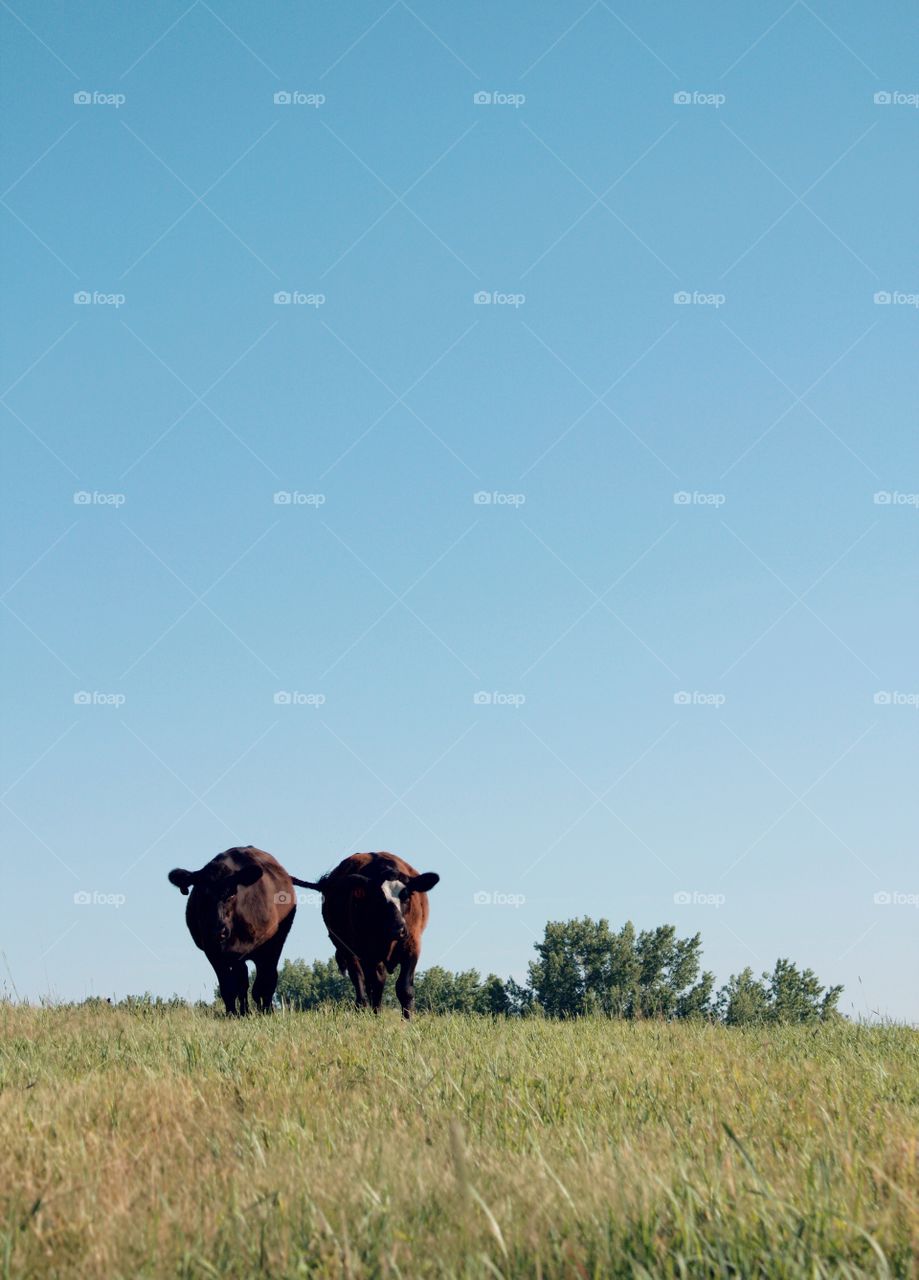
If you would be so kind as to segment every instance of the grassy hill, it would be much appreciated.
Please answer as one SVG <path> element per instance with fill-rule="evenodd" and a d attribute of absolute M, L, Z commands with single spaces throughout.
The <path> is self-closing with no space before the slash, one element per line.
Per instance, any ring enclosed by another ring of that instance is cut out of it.
<path fill-rule="evenodd" d="M 506 1020 L 469 1016 L 423 1016 L 407 1027 L 391 1012 L 379 1019 L 334 1009 L 233 1022 L 191 1010 L 1 1007 L 0 1012 L 0 1266 L 3 1277 L 405 1277 L 739 1276 L 743 1277 L 914 1276 L 919 1248 L 919 1033 L 907 1028 L 839 1025 L 742 1030 L 690 1023 Z"/>

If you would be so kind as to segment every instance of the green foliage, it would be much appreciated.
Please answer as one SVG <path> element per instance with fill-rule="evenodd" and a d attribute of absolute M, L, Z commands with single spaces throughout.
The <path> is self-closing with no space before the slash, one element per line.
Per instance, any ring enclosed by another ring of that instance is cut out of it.
<path fill-rule="evenodd" d="M 761 1025 L 769 1020 L 769 997 L 765 986 L 755 978 L 751 967 L 746 967 L 740 974 L 732 976 L 718 994 L 718 1013 L 722 1020 L 729 1026 L 746 1025 Z"/>
<path fill-rule="evenodd" d="M 774 971 L 756 980 L 750 967 L 731 977 L 716 994 L 713 973 L 701 969 L 701 935 L 679 938 L 672 924 L 638 932 L 630 921 L 614 932 L 606 920 L 583 919 L 547 923 L 525 985 L 490 974 L 483 978 L 476 969 L 454 972 L 437 965 L 416 974 L 416 1007 L 419 1012 L 567 1018 L 595 1015 L 632 1020 L 648 1018 L 719 1020 L 730 1026 L 824 1021 L 837 1017 L 841 987 L 824 988 L 810 968 L 802 971 L 785 958 L 777 961 Z M 279 972 L 277 1005 L 303 1011 L 328 1004 L 350 1005 L 354 1000 L 351 982 L 332 961 L 286 960 Z M 148 995 L 128 999 L 140 1008 L 174 1006 L 177 996 L 166 1002 Z M 384 1006 L 397 1007 L 393 983 L 387 984 Z"/>
<path fill-rule="evenodd" d="M 614 933 L 606 920 L 584 919 L 547 923 L 543 940 L 535 945 L 538 958 L 529 965 L 529 983 L 534 999 L 549 1017 L 570 1017 L 598 1013 L 621 1018 L 705 1016 L 709 1011 L 714 976 L 700 972 L 701 935 L 679 940 L 674 926 L 666 925 L 638 934 L 630 921 Z"/>
<path fill-rule="evenodd" d="M 419 973 L 416 979 L 416 1006 L 419 1010 L 442 1013 L 476 1013 L 498 1015 L 516 1012 L 513 999 L 507 984 L 493 973 L 482 979 L 475 969 L 455 973 L 436 966 Z"/>
<path fill-rule="evenodd" d="M 799 971 L 795 965 L 786 959 L 779 959 L 771 976 L 767 975 L 772 1021 L 781 1023 L 820 1021 L 838 1015 L 837 1004 L 843 989 L 841 985 L 825 990 L 812 970 Z"/>
<path fill-rule="evenodd" d="M 312 1009 L 328 1003 L 342 1003 L 353 999 L 353 989 L 347 976 L 340 973 L 334 959 L 325 962 L 316 960 L 309 964 L 302 960 L 286 960 L 279 971 L 276 999 L 281 1005 L 300 1010 Z"/>
<path fill-rule="evenodd" d="M 483 1011 L 481 1004 L 481 977 L 476 970 L 453 973 L 441 967 L 435 966 L 418 974 L 416 978 L 416 1005 L 419 1010 L 439 1013 L 452 1012 L 474 1013 Z"/>
<path fill-rule="evenodd" d="M 772 974 L 764 973 L 761 981 L 754 978 L 752 969 L 747 967 L 738 975 L 733 975 L 719 993 L 716 1004 L 719 1015 L 727 1025 L 751 1025 L 819 1022 L 841 1017 L 837 1007 L 843 987 L 836 986 L 825 989 L 811 969 L 801 971 L 788 959 L 778 959 Z"/>

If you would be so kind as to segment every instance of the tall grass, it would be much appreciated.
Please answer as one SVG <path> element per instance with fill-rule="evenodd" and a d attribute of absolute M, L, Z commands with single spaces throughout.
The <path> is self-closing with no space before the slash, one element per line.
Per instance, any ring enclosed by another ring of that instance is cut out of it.
<path fill-rule="evenodd" d="M 38 1009 L 0 1005 L 0 1273 L 7 1277 L 405 1277 L 740 1277 L 915 1276 L 919 1228 L 919 1034 L 907 1028 L 848 1025 L 743 1031 L 693 1024 L 512 1021 L 460 1016 L 422 1017 L 412 1024 L 335 1009 L 232 1022 L 192 1011 Z"/>

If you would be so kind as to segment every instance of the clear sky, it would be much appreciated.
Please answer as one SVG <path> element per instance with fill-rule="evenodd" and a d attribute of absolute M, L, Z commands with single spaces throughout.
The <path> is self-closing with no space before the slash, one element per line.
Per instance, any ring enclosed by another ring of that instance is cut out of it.
<path fill-rule="evenodd" d="M 916 8 L 908 3 L 543 3 L 157 3 L 4 2 L 4 550 L 4 983 L 30 999 L 139 992 L 210 994 L 214 975 L 185 932 L 182 899 L 165 877 L 241 842 L 271 850 L 295 875 L 313 878 L 353 850 L 388 849 L 441 874 L 421 962 L 522 976 L 546 920 L 585 915 L 700 932 L 717 979 L 788 956 L 845 988 L 844 1011 L 917 1020 L 917 505 Z M 302 907 L 285 954 L 309 959 L 332 954 L 317 911 Z"/>

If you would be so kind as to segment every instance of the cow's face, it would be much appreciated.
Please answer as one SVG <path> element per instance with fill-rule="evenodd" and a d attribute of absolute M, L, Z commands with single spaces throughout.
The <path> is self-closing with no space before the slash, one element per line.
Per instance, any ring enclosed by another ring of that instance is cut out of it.
<path fill-rule="evenodd" d="M 414 893 L 430 891 L 440 881 L 437 873 L 426 873 L 408 879 L 392 878 L 376 881 L 359 874 L 343 878 L 353 895 L 356 903 L 361 903 L 367 914 L 372 914 L 375 929 L 386 942 L 398 942 L 406 937 L 406 911 Z"/>
<path fill-rule="evenodd" d="M 240 889 L 254 885 L 263 875 L 263 869 L 254 863 L 237 870 L 225 864 L 210 864 L 196 873 L 177 868 L 169 873 L 169 880 L 187 895 L 190 889 L 195 890 L 188 909 L 194 913 L 197 930 L 210 946 L 220 950 L 231 950 L 234 942 L 234 932 L 237 921 L 238 894 Z"/>

